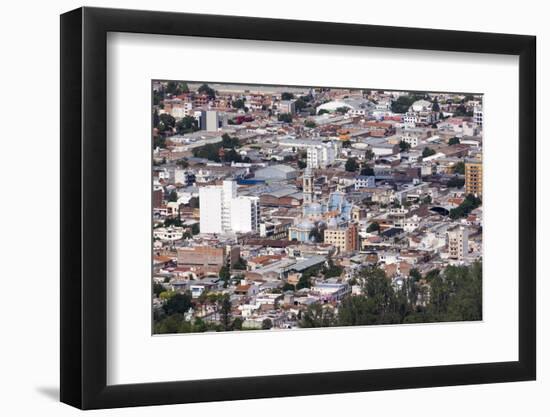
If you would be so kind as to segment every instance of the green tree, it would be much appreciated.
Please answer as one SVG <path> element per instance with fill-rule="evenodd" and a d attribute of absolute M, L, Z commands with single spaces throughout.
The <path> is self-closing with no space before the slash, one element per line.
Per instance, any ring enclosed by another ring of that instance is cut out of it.
<path fill-rule="evenodd" d="M 402 139 L 399 143 L 400 150 L 401 152 L 405 152 L 409 150 L 411 147 L 411 145 L 403 140 Z"/>
<path fill-rule="evenodd" d="M 328 263 L 328 266 L 324 269 L 323 273 L 325 278 L 338 277 L 340 277 L 344 269 L 344 268 L 338 265 L 335 265 L 332 259 L 329 259 L 327 263 Z"/>
<path fill-rule="evenodd" d="M 198 92 L 201 94 L 207 95 L 208 97 L 212 99 L 215 98 L 216 94 L 215 90 L 210 87 L 206 84 L 202 84 L 198 89 Z"/>
<path fill-rule="evenodd" d="M 182 314 L 186 313 L 192 306 L 192 300 L 191 295 L 187 292 L 183 293 L 178 293 L 172 296 L 164 303 L 163 308 L 164 312 L 168 315 L 177 314 L 177 313 Z"/>
<path fill-rule="evenodd" d="M 456 174 L 464 175 L 465 173 L 465 163 L 462 161 L 460 161 L 456 163 L 453 168 L 453 172 Z"/>
<path fill-rule="evenodd" d="M 332 326 L 336 324 L 334 313 L 332 308 L 328 306 L 325 306 L 319 303 L 314 303 L 309 305 L 303 314 L 299 323 L 299 327 L 306 328 L 328 327 Z"/>
<path fill-rule="evenodd" d="M 481 200 L 470 193 L 459 206 L 450 210 L 449 217 L 454 220 L 463 217 L 467 217 L 470 212 L 481 205 Z"/>
<path fill-rule="evenodd" d="M 375 174 L 374 170 L 371 166 L 367 165 L 366 165 L 361 169 L 360 174 L 364 176 L 375 176 Z"/>
<path fill-rule="evenodd" d="M 437 98 L 435 98 L 432 103 L 432 111 L 438 113 L 436 112 L 440 112 L 440 106 L 438 102 Z"/>
<path fill-rule="evenodd" d="M 166 146 L 166 140 L 164 136 L 155 136 L 153 142 L 153 148 L 165 148 Z"/>
<path fill-rule="evenodd" d="M 153 294 L 158 298 L 160 294 L 161 293 L 165 291 L 165 287 L 162 284 L 155 282 L 153 284 Z"/>
<path fill-rule="evenodd" d="M 201 318 L 197 317 L 194 322 L 193 325 L 193 332 L 200 332 L 198 333 L 206 332 L 208 329 L 208 327 L 206 323 Z"/>
<path fill-rule="evenodd" d="M 154 324 L 154 334 L 164 334 L 185 333 L 189 333 L 192 329 L 190 323 L 186 322 L 182 314 L 173 314 L 162 319 Z"/>
<path fill-rule="evenodd" d="M 232 306 L 229 294 L 224 294 L 220 302 L 220 322 L 222 326 L 225 331 L 231 330 L 231 318 L 232 320 L 231 311 Z"/>
<path fill-rule="evenodd" d="M 378 222 L 374 221 L 372 222 L 371 222 L 367 228 L 367 232 L 370 233 L 381 230 L 380 229 L 380 226 Z"/>
<path fill-rule="evenodd" d="M 448 145 L 455 145 L 460 144 L 460 139 L 458 137 L 454 137 L 450 139 L 449 138 Z"/>
<path fill-rule="evenodd" d="M 246 270 L 247 268 L 247 262 L 241 257 L 239 257 L 238 261 L 234 264 L 233 268 L 239 270 Z"/>
<path fill-rule="evenodd" d="M 175 118 L 171 115 L 167 113 L 161 113 L 159 117 L 159 125 L 161 125 L 165 128 L 163 129 L 166 130 L 169 128 L 174 128 L 176 122 Z"/>
<path fill-rule="evenodd" d="M 177 202 L 178 200 L 178 195 L 176 191 L 174 190 L 172 190 L 169 194 L 167 198 L 168 201 L 171 202 Z"/>
<path fill-rule="evenodd" d="M 288 113 L 282 113 L 278 115 L 278 121 L 286 123 L 291 123 L 293 119 L 292 114 Z"/>
<path fill-rule="evenodd" d="M 346 106 L 342 106 L 335 109 L 336 112 L 341 114 L 345 114 L 349 112 L 350 108 Z"/>
<path fill-rule="evenodd" d="M 414 102 L 420 98 L 424 98 L 414 94 L 409 94 L 400 96 L 395 100 L 391 104 L 391 109 L 393 113 L 398 113 L 402 114 L 407 112 L 409 108 Z"/>
<path fill-rule="evenodd" d="M 304 126 L 308 128 L 314 128 L 316 127 L 316 123 L 312 120 L 307 120 L 304 122 Z"/>
<path fill-rule="evenodd" d="M 262 321 L 262 330 L 270 330 L 273 326 L 272 320 L 268 318 L 267 318 Z"/>
<path fill-rule="evenodd" d="M 339 315 L 338 320 L 341 325 L 358 325 L 387 324 L 400 323 L 406 314 L 406 300 L 395 293 L 390 281 L 381 269 L 373 267 L 366 267 L 359 273 L 364 283 L 363 288 L 364 296 L 349 296 L 344 299 L 339 309 Z"/>
<path fill-rule="evenodd" d="M 170 81 L 166 84 L 165 92 L 171 95 L 180 95 L 184 93 L 188 93 L 189 89 L 187 83 L 184 82 Z"/>
<path fill-rule="evenodd" d="M 357 171 L 358 167 L 359 167 L 356 159 L 352 157 L 351 157 L 349 158 L 348 158 L 345 164 L 345 170 L 349 172 L 353 172 Z"/>
<path fill-rule="evenodd" d="M 245 106 L 245 101 L 242 99 L 238 99 L 234 101 L 233 100 L 232 105 L 233 107 L 239 109 L 243 109 Z"/>
<path fill-rule="evenodd" d="M 289 92 L 283 92 L 281 95 L 281 100 L 290 100 L 294 98 L 294 94 Z"/>
<path fill-rule="evenodd" d="M 231 275 L 229 268 L 226 266 L 222 266 L 220 269 L 219 273 L 219 277 L 223 282 L 224 283 L 223 285 L 225 289 L 228 285 Z"/>
<path fill-rule="evenodd" d="M 242 330 L 243 323 L 243 319 L 241 317 L 237 317 L 233 320 L 232 329 L 235 330 Z"/>
<path fill-rule="evenodd" d="M 185 158 L 181 159 L 180 158 L 177 162 L 176 160 L 176 165 L 180 168 L 184 169 L 189 167 L 189 163 L 187 159 Z"/>
<path fill-rule="evenodd" d="M 155 109 L 153 113 L 153 118 L 152 123 L 154 128 L 157 128 L 160 122 L 160 117 L 157 109 Z"/>
<path fill-rule="evenodd" d="M 303 273 L 300 277 L 297 284 L 296 285 L 296 290 L 299 290 L 305 288 L 310 288 L 311 286 L 311 282 L 310 278 L 311 276 L 309 274 Z"/>
<path fill-rule="evenodd" d="M 309 239 L 317 243 L 320 243 L 324 241 L 324 230 L 325 228 L 318 224 L 316 226 L 311 229 L 309 235 Z"/>
<path fill-rule="evenodd" d="M 221 146 L 224 148 L 232 148 L 230 149 L 238 148 L 240 145 L 239 139 L 236 137 L 231 137 L 229 134 L 225 133 L 222 135 L 222 139 Z"/>
<path fill-rule="evenodd" d="M 422 157 L 426 158 L 427 157 L 434 155 L 436 152 L 436 151 L 428 147 L 423 148 Z"/>
<path fill-rule="evenodd" d="M 457 176 L 453 177 L 447 182 L 447 187 L 452 188 L 461 188 L 464 186 L 465 182 L 464 178 L 456 177 Z"/>
<path fill-rule="evenodd" d="M 191 227 L 191 229 L 192 235 L 196 235 L 200 233 L 200 224 L 198 223 L 194 223 Z"/>
<path fill-rule="evenodd" d="M 303 98 L 298 98 L 295 102 L 295 107 L 298 112 L 302 110 L 306 107 L 307 107 L 307 103 L 305 102 Z"/>
<path fill-rule="evenodd" d="M 186 116 L 176 122 L 175 126 L 178 134 L 183 134 L 192 132 L 200 130 L 199 129 L 198 122 L 194 117 L 190 116 Z"/>
<path fill-rule="evenodd" d="M 365 151 L 365 158 L 367 161 L 371 161 L 375 156 L 374 152 L 370 148 Z"/>

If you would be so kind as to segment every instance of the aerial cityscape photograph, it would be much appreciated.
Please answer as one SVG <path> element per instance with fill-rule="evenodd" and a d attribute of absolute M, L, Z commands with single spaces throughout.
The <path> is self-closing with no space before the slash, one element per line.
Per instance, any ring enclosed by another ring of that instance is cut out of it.
<path fill-rule="evenodd" d="M 164 334 L 239 331 L 272 331 L 327 327 L 391 325 L 482 320 L 483 136 L 483 95 L 478 93 L 399 91 L 389 89 L 239 84 L 170 80 L 152 80 L 152 334 Z"/>

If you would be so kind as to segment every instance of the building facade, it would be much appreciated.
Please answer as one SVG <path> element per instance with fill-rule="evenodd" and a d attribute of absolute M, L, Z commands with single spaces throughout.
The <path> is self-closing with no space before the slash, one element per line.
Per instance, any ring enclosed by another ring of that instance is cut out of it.
<path fill-rule="evenodd" d="M 464 227 L 461 226 L 457 228 L 447 232 L 447 241 L 449 257 L 450 259 L 454 259 L 459 261 L 463 261 L 468 252 L 468 230 Z"/>
<path fill-rule="evenodd" d="M 321 145 L 307 148 L 307 165 L 313 169 L 326 168 L 334 163 L 336 156 L 336 152 L 332 144 L 329 143 L 328 145 Z"/>
<path fill-rule="evenodd" d="M 324 232 L 324 243 L 333 245 L 338 249 L 340 253 L 355 251 L 359 249 L 358 229 L 356 223 L 352 223 L 347 227 L 327 228 Z"/>
<path fill-rule="evenodd" d="M 237 245 L 231 245 L 229 246 L 216 247 L 206 246 L 182 247 L 177 249 L 177 262 L 179 266 L 200 267 L 217 271 L 223 266 L 231 267 L 238 262 L 240 255 L 240 247 Z"/>
<path fill-rule="evenodd" d="M 467 161 L 465 164 L 465 190 L 467 194 L 471 194 L 477 197 L 482 197 L 483 177 L 483 170 L 481 161 Z"/>
<path fill-rule="evenodd" d="M 199 188 L 200 210 L 200 229 L 201 233 L 212 233 L 216 234 L 227 233 L 245 233 L 258 231 L 260 214 L 259 197 L 237 196 L 236 182 L 232 180 L 225 180 L 221 186 L 207 186 Z"/>
<path fill-rule="evenodd" d="M 483 128 L 483 112 L 481 107 L 479 106 L 475 106 L 473 112 L 473 119 L 475 124 L 481 129 Z"/>

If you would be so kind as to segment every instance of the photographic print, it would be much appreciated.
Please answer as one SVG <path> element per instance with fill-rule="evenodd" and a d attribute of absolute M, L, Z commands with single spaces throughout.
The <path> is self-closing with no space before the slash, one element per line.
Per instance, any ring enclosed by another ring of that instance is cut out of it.
<path fill-rule="evenodd" d="M 273 331 L 328 327 L 482 321 L 483 94 L 468 92 L 399 91 L 390 89 L 238 84 L 173 80 L 152 80 L 152 334 L 165 334 L 240 331 Z"/>

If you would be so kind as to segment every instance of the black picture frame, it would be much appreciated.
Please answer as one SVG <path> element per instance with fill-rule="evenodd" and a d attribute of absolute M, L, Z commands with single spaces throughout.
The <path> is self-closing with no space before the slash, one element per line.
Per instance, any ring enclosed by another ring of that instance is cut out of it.
<path fill-rule="evenodd" d="M 534 380 L 536 376 L 536 130 L 536 38 L 531 36 L 288 20 L 83 7 L 61 15 L 61 183 L 61 401 L 82 409 L 91 409 L 321 394 Z M 107 148 L 106 131 L 107 121 L 106 98 L 107 94 L 106 51 L 108 32 L 121 32 L 362 46 L 515 55 L 519 57 L 519 245 L 519 361 L 403 368 L 248 377 L 107 386 L 107 272 Z"/>

